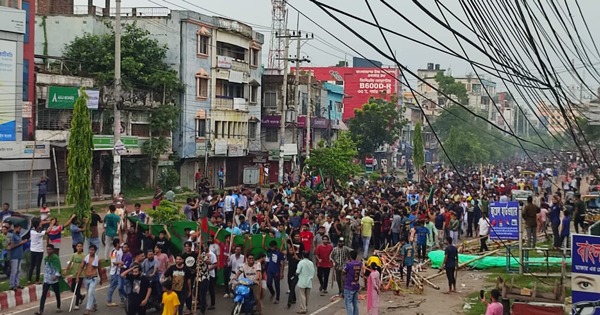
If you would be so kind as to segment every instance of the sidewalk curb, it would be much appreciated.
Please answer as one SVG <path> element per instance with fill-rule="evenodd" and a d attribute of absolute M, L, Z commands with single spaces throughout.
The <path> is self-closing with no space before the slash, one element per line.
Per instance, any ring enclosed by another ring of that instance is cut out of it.
<path fill-rule="evenodd" d="M 43 285 L 34 284 L 25 287 L 24 289 L 15 291 L 9 290 L 11 291 L 0 292 L 0 310 L 7 310 L 19 306 L 38 301 L 41 298 Z M 109 267 L 105 267 L 100 270 L 100 274 L 102 281 L 107 281 L 107 276 Z M 70 276 L 65 279 L 70 286 L 71 276 Z M 47 297 L 49 297 L 55 294 L 50 290 Z"/>

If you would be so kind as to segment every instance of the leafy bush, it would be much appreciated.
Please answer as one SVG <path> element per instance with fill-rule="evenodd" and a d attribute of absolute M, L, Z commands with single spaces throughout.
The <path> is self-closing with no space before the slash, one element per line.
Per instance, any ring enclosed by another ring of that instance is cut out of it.
<path fill-rule="evenodd" d="M 369 174 L 369 179 L 371 182 L 375 182 L 381 179 L 382 177 L 380 173 L 376 172 L 373 172 Z"/>
<path fill-rule="evenodd" d="M 163 188 L 163 189 L 167 189 L 175 187 L 179 185 L 179 175 L 177 171 L 174 167 L 170 166 L 166 167 L 162 167 L 160 170 L 159 177 L 159 186 Z"/>
<path fill-rule="evenodd" d="M 148 214 L 152 219 L 153 224 L 169 224 L 175 221 L 182 221 L 186 219 L 185 215 L 179 211 L 178 205 L 174 203 L 167 200 L 162 200 L 158 207 L 154 210 L 147 210 Z"/>

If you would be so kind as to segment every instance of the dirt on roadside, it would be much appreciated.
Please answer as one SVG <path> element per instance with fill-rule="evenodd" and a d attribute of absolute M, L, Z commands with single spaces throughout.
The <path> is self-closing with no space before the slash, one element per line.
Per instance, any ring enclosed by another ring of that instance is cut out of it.
<path fill-rule="evenodd" d="M 457 279 L 457 293 L 443 294 L 448 291 L 447 277 L 444 274 L 430 281 L 439 286 L 439 291 L 427 284 L 424 284 L 424 292 L 421 294 L 412 293 L 413 286 L 408 290 L 403 290 L 400 296 L 394 295 L 394 291 L 385 291 L 380 295 L 379 306 L 379 314 L 421 314 L 425 315 L 448 314 L 460 314 L 464 313 L 466 304 L 479 302 L 469 300 L 468 295 L 483 289 L 487 291 L 492 288 L 484 288 L 487 273 L 476 270 L 466 270 L 464 271 L 459 271 Z M 438 273 L 437 269 L 429 268 L 418 274 L 426 277 Z"/>

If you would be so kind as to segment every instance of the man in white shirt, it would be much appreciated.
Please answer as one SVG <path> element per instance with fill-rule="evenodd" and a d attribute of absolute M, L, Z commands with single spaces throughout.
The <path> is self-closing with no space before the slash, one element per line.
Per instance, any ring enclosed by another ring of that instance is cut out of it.
<path fill-rule="evenodd" d="M 234 278 L 236 273 L 241 267 L 244 263 L 245 258 L 243 254 L 240 253 L 242 253 L 242 249 L 241 245 L 236 245 L 234 249 L 234 254 L 229 256 L 228 258 L 227 265 L 229 268 L 225 269 L 230 271 L 229 274 L 225 274 L 226 279 L 228 279 L 227 282 L 227 286 L 231 285 L 229 284 L 230 280 Z M 225 297 L 229 297 L 229 294 L 226 294 Z"/>
<path fill-rule="evenodd" d="M 217 267 L 217 255 L 213 251 L 215 244 L 210 244 L 212 241 L 212 237 L 208 240 L 210 245 L 207 248 L 207 254 L 210 260 L 209 270 L 210 268 L 209 275 L 209 291 L 211 302 L 210 307 L 209 305 L 208 310 L 215 310 L 215 303 L 216 295 L 215 297 L 216 278 L 216 274 L 215 270 Z M 220 250 L 217 244 L 216 251 Z"/>
<path fill-rule="evenodd" d="M 226 221 L 231 221 L 233 218 L 234 211 L 235 207 L 235 200 L 233 196 L 232 197 L 233 191 L 231 190 L 227 190 L 227 195 L 224 199 L 224 211 L 226 219 Z"/>
<path fill-rule="evenodd" d="M 31 262 L 29 265 L 28 280 L 28 284 L 31 284 L 34 269 L 35 267 L 36 273 L 36 283 L 41 284 L 40 279 L 41 265 L 43 260 L 44 252 L 44 244 L 43 239 L 47 231 L 43 230 L 40 224 L 30 231 L 30 242 Z"/>
<path fill-rule="evenodd" d="M 479 228 L 480 246 L 479 252 L 488 251 L 487 242 L 489 236 L 490 230 L 490 226 L 489 221 L 485 213 L 482 213 L 482 217 L 480 219 L 478 223 Z"/>
<path fill-rule="evenodd" d="M 121 277 L 120 269 L 123 264 L 122 257 L 123 257 L 123 253 L 120 247 L 120 243 L 119 239 L 113 239 L 113 245 L 114 247 L 110 254 L 110 260 L 111 262 L 109 274 L 109 287 L 107 297 L 107 306 L 112 307 L 119 305 L 112 301 L 112 297 L 114 292 L 119 286 L 119 280 Z M 121 302 L 124 302 L 126 297 L 121 295 Z"/>

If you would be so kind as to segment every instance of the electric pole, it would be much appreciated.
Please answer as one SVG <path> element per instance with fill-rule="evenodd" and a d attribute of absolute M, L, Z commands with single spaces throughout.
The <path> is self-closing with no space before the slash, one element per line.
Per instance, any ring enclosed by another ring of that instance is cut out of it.
<path fill-rule="evenodd" d="M 303 39 L 302 34 L 299 28 L 300 13 L 298 13 L 297 24 L 297 28 L 296 33 L 294 37 L 297 39 L 296 45 L 296 57 L 292 60 L 296 63 L 295 76 L 296 108 L 301 109 L 301 104 L 299 87 L 300 81 L 300 71 L 301 63 L 304 62 L 310 63 L 309 59 L 305 57 L 301 57 L 301 47 L 308 41 L 314 39 L 314 34 L 305 34 Z M 307 137 L 306 142 L 306 158 L 310 157 L 309 156 L 310 146 L 310 128 L 311 102 L 310 97 L 307 101 L 306 136 Z M 309 95 L 311 87 L 309 79 L 308 90 Z M 313 75 L 309 73 L 309 78 Z"/>
<path fill-rule="evenodd" d="M 280 139 L 279 168 L 278 181 L 283 184 L 284 178 L 283 176 L 284 172 L 284 155 L 285 133 L 285 126 L 286 112 L 288 108 L 288 74 L 289 76 L 288 62 L 290 61 L 296 63 L 295 82 L 295 100 L 296 108 L 300 108 L 300 93 L 298 88 L 299 84 L 299 66 L 301 62 L 311 62 L 306 58 L 300 58 L 300 52 L 302 37 L 302 33 L 298 30 L 291 34 L 286 30 L 285 35 L 280 35 L 276 33 L 276 38 L 285 38 L 284 58 L 280 58 L 284 60 L 283 79 L 283 97 L 279 135 Z M 290 39 L 297 39 L 297 54 L 294 59 L 289 57 L 289 47 Z M 307 34 L 305 40 L 313 39 L 314 35 L 310 34 L 310 38 Z M 296 156 L 294 156 L 294 166 L 296 163 Z M 307 122 L 310 122 L 310 118 L 308 118 Z"/>
<path fill-rule="evenodd" d="M 287 104 L 288 77 L 289 70 L 288 65 L 289 40 L 289 35 L 286 29 L 286 34 L 281 37 L 285 37 L 285 42 L 283 62 L 283 85 L 281 109 L 280 124 L 279 138 L 280 146 L 279 155 L 278 176 L 278 180 L 281 185 L 284 181 L 284 156 L 285 134 L 285 128 Z"/>
<path fill-rule="evenodd" d="M 124 147 L 120 140 L 121 132 L 121 114 L 119 109 L 121 100 L 121 0 L 115 0 L 116 7 L 115 26 L 115 40 L 114 83 L 114 137 L 113 160 L 113 197 L 117 197 L 121 191 L 121 158 L 120 154 Z"/>
<path fill-rule="evenodd" d="M 312 100 L 311 96 L 312 84 L 312 74 L 309 74 L 308 78 L 307 95 L 308 97 L 307 104 L 306 129 L 306 159 L 309 159 L 310 156 L 311 130 L 310 126 L 311 122 L 311 114 Z"/>

